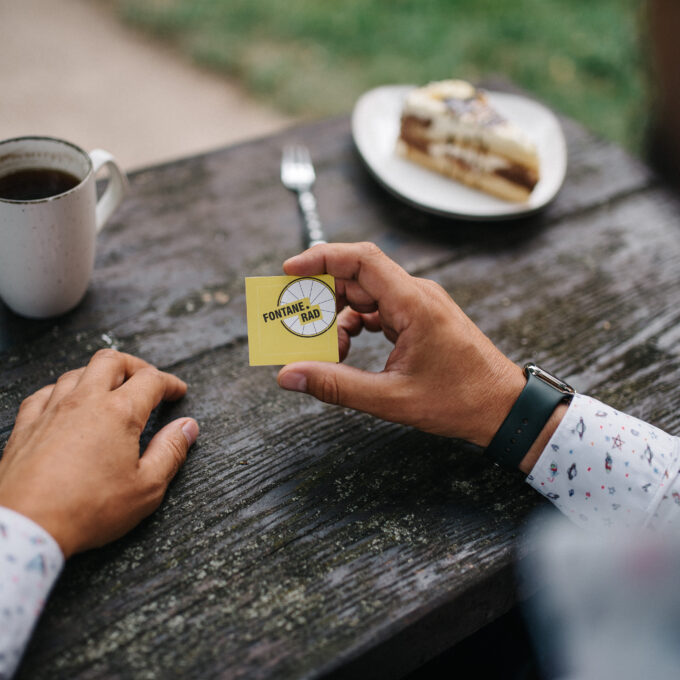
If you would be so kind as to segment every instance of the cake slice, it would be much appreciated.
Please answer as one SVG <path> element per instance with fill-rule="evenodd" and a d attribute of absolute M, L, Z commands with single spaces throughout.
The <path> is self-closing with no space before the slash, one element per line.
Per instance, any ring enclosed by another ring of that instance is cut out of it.
<path fill-rule="evenodd" d="M 484 92 L 461 80 L 447 80 L 434 82 L 410 92 L 403 106 L 397 151 L 401 156 L 470 186 L 506 200 L 520 202 L 526 201 L 539 179 L 539 161 L 535 145 L 516 125 L 504 118 L 490 106 Z"/>

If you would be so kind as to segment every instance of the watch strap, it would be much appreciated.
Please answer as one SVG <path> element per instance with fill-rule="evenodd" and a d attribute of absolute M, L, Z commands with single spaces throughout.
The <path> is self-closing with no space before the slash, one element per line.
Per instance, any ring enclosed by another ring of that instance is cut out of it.
<path fill-rule="evenodd" d="M 505 468 L 516 470 L 560 402 L 573 396 L 544 381 L 525 368 L 527 383 L 504 421 L 485 451 L 486 455 L 499 465 Z"/>

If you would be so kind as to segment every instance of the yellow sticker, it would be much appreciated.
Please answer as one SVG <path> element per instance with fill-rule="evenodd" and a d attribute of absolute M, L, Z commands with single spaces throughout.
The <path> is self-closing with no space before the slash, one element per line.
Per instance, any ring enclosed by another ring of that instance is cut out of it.
<path fill-rule="evenodd" d="M 311 277 L 277 276 L 265 277 L 245 277 L 250 365 L 278 365 L 305 360 L 311 360 L 335 362 L 339 361 L 334 278 L 328 274 Z"/>

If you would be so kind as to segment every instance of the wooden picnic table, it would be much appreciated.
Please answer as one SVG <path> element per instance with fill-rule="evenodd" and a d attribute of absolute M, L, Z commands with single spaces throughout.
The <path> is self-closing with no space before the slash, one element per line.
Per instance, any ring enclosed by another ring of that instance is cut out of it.
<path fill-rule="evenodd" d="M 280 151 L 287 142 L 307 143 L 317 169 L 316 193 L 327 234 L 332 241 L 371 240 L 413 273 L 438 280 L 503 351 L 519 362 L 535 359 L 590 394 L 672 431 L 677 431 L 680 360 L 679 341 L 680 204 L 639 160 L 563 118 L 569 153 L 569 172 L 559 197 L 541 214 L 513 222 L 475 223 L 433 217 L 400 202 L 372 180 L 353 147 L 348 116 L 303 125 L 269 137 L 132 173 L 130 194 L 99 240 L 95 276 L 85 301 L 69 316 L 44 322 L 25 322 L 0 306 L 0 446 L 7 441 L 20 400 L 66 370 L 85 364 L 96 349 L 108 346 L 135 353 L 182 377 L 190 386 L 184 401 L 157 409 L 148 432 L 178 415 L 193 415 L 201 423 L 201 436 L 159 510 L 126 538 L 69 560 L 39 623 L 17 677 L 22 678 L 398 678 L 501 615 L 516 602 L 514 568 L 523 551 L 515 543 L 534 507 L 548 505 L 521 479 L 487 464 L 473 447 L 322 403 L 277 388 L 275 367 L 249 368 L 243 277 L 281 273 L 281 262 L 302 248 L 300 219 L 293 196 L 278 182 Z M 380 371 L 389 350 L 385 339 L 371 334 L 356 341 L 349 359 L 358 366 Z"/>

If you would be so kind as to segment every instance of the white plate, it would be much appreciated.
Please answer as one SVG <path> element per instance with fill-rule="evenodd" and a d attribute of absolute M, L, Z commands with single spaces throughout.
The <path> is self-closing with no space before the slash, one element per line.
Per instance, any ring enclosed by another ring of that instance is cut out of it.
<path fill-rule="evenodd" d="M 363 94 L 356 103 L 352 117 L 352 133 L 359 152 L 371 171 L 383 185 L 397 196 L 420 208 L 440 214 L 467 219 L 508 219 L 520 217 L 541 209 L 553 199 L 563 183 L 567 166 L 566 144 L 559 121 L 551 111 L 537 102 L 518 95 L 487 91 L 490 104 L 502 115 L 523 129 L 538 147 L 541 178 L 526 203 L 517 204 L 505 201 L 468 187 L 399 157 L 394 150 L 399 132 L 401 111 L 405 97 L 415 86 L 410 85 L 380 86 Z"/>

